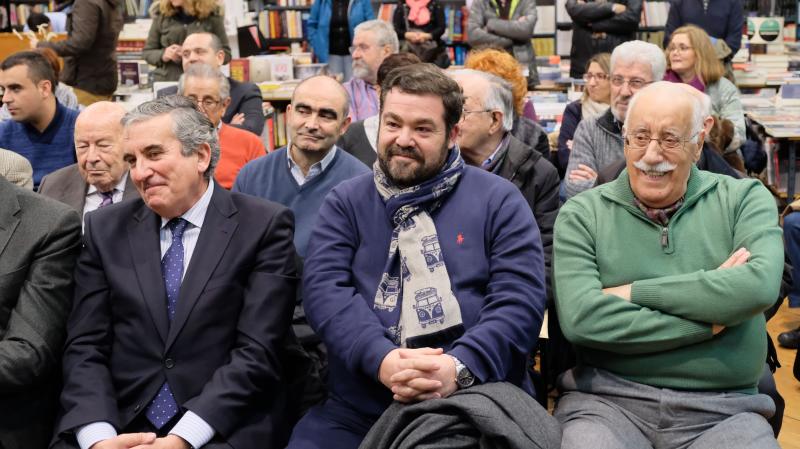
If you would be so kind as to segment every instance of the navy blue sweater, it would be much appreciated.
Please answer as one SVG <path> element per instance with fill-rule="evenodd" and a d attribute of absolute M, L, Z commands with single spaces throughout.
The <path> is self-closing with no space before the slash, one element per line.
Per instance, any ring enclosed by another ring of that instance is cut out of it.
<path fill-rule="evenodd" d="M 307 243 L 321 205 L 328 192 L 341 182 L 371 170 L 350 154 L 338 149 L 331 162 L 321 174 L 299 186 L 290 172 L 285 146 L 267 155 L 247 163 L 238 174 L 232 190 L 241 192 L 279 203 L 291 209 L 295 216 L 295 224 L 294 243 L 299 257 L 305 257 Z"/>
<path fill-rule="evenodd" d="M 46 129 L 41 133 L 31 125 L 11 120 L 0 121 L 0 148 L 11 150 L 25 157 L 31 163 L 33 170 L 34 184 L 36 188 L 44 176 L 54 171 L 72 164 L 76 163 L 74 143 L 74 125 L 79 112 L 75 110 L 67 108 L 56 102 L 56 111 L 53 119 Z"/>
<path fill-rule="evenodd" d="M 740 49 L 744 22 L 743 0 L 709 0 L 707 10 L 703 6 L 703 0 L 670 0 L 670 8 L 665 32 L 664 45 L 666 47 L 673 31 L 682 25 L 694 24 L 705 30 L 711 37 L 723 39 L 731 49 L 733 56 Z"/>
<path fill-rule="evenodd" d="M 458 299 L 466 333 L 442 348 L 463 362 L 481 382 L 507 381 L 533 392 L 526 371 L 526 359 L 538 338 L 545 302 L 543 253 L 538 229 L 530 209 L 518 189 L 505 179 L 468 165 L 456 187 L 432 215 L 454 295 Z M 372 310 L 374 299 L 387 257 L 393 227 L 370 174 L 343 182 L 328 195 L 319 212 L 319 219 L 309 242 L 303 281 L 305 308 L 309 322 L 328 348 L 330 366 L 329 387 L 332 395 L 347 403 L 363 416 L 375 418 L 391 403 L 392 395 L 378 380 L 379 367 L 385 356 L 396 347 L 387 335 L 387 331 Z"/>

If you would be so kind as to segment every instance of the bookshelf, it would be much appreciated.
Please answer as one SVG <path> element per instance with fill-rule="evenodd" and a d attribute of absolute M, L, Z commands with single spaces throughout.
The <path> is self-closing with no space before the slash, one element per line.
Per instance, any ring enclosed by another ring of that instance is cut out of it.
<path fill-rule="evenodd" d="M 5 32 L 11 32 L 13 28 L 21 32 L 31 12 L 46 12 L 55 10 L 55 2 L 51 0 L 0 0 L 0 31 Z"/>
<path fill-rule="evenodd" d="M 256 10 L 258 11 L 257 22 L 259 30 L 265 38 L 268 52 L 288 51 L 293 43 L 298 43 L 306 47 L 307 25 L 313 0 L 275 0 L 268 3 L 256 2 Z"/>

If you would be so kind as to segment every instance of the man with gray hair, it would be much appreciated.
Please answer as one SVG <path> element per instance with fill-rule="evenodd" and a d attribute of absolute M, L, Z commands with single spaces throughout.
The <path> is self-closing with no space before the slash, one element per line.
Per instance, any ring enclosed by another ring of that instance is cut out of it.
<path fill-rule="evenodd" d="M 470 165 L 481 167 L 510 181 L 521 191 L 533 213 L 540 231 L 544 253 L 548 293 L 552 254 L 552 232 L 559 205 L 559 176 L 554 166 L 537 151 L 515 138 L 510 132 L 513 121 L 513 99 L 510 84 L 501 78 L 485 72 L 465 69 L 453 72 L 452 76 L 462 89 L 464 96 L 464 105 L 457 141 L 465 162 Z"/>
<path fill-rule="evenodd" d="M 641 41 L 628 41 L 616 47 L 611 55 L 611 102 L 609 110 L 595 119 L 581 121 L 576 129 L 564 183 L 567 198 L 593 187 L 596 183 L 598 170 L 623 158 L 623 150 L 621 130 L 629 102 L 636 92 L 652 82 L 661 80 L 667 67 L 663 51 L 656 45 Z"/>
<path fill-rule="evenodd" d="M 392 25 L 381 20 L 371 20 L 360 23 L 354 30 L 353 44 L 350 49 L 352 57 L 353 79 L 343 84 L 350 98 L 350 116 L 353 121 L 363 120 L 378 114 L 379 104 L 378 94 L 376 88 L 378 68 L 386 57 L 399 51 L 399 42 L 395 31 Z"/>
<path fill-rule="evenodd" d="M 63 414 L 57 427 L 57 435 L 66 446 L 98 449 L 151 444 L 155 447 L 180 449 L 233 447 L 247 449 L 280 446 L 285 425 L 276 405 L 281 404 L 279 354 L 290 322 L 296 284 L 291 212 L 282 206 L 220 188 L 212 178 L 220 154 L 214 125 L 186 97 L 171 96 L 144 103 L 124 116 L 123 149 L 130 175 L 142 198 L 113 205 L 85 215 L 84 247 L 75 274 L 77 286 L 64 355 L 64 387 L 61 398 Z"/>
<path fill-rule="evenodd" d="M 773 304 L 778 293 L 783 265 L 783 241 L 771 195 L 757 180 L 739 180 L 697 169 L 696 165 L 706 134 L 702 103 L 678 85 L 661 81 L 640 91 L 627 106 L 624 130 L 626 170 L 616 180 L 573 198 L 562 207 L 555 225 L 554 278 L 558 314 L 564 335 L 575 346 L 577 365 L 559 378 L 560 397 L 554 413 L 563 428 L 562 448 L 643 448 L 647 447 L 714 448 L 779 448 L 767 420 L 776 410 L 771 398 L 756 391 L 767 351 L 764 311 Z"/>
<path fill-rule="evenodd" d="M 252 133 L 226 124 L 221 120 L 230 104 L 230 85 L 228 80 L 216 67 L 203 63 L 196 63 L 189 66 L 186 72 L 180 77 L 178 87 L 178 94 L 187 97 L 194 102 L 218 130 L 220 157 L 215 172 L 215 180 L 224 188 L 231 189 L 239 171 L 245 164 L 266 154 L 266 150 L 260 138 Z"/>

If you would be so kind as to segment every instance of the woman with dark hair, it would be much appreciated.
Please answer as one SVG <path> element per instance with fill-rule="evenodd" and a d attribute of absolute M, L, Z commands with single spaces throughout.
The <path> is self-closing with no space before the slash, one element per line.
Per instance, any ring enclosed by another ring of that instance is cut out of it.
<path fill-rule="evenodd" d="M 564 111 L 558 139 L 558 162 L 557 166 L 560 175 L 563 179 L 566 170 L 572 145 L 572 141 L 577 127 L 581 120 L 593 118 L 600 115 L 608 109 L 610 101 L 610 53 L 600 53 L 591 57 L 586 65 L 585 72 L 582 77 L 586 82 L 582 97 L 568 105 Z"/>
<path fill-rule="evenodd" d="M 446 68 L 451 64 L 446 51 L 446 46 L 442 38 L 446 27 L 444 9 L 438 0 L 403 0 L 394 11 L 393 24 L 401 44 L 401 50 L 413 53 L 423 62 L 433 63 L 442 68 Z"/>
<path fill-rule="evenodd" d="M 177 81 L 183 71 L 180 52 L 183 41 L 190 34 L 197 32 L 208 32 L 216 35 L 221 41 L 225 55 L 224 63 L 228 63 L 231 58 L 231 52 L 224 26 L 223 11 L 215 0 L 161 0 L 150 8 L 152 23 L 143 52 L 144 59 L 150 64 L 156 66 L 153 75 L 153 81 Z"/>

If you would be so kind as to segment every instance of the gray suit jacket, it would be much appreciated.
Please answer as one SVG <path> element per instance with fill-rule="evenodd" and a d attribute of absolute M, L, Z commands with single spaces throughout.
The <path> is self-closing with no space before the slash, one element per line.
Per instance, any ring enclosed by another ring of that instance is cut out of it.
<path fill-rule="evenodd" d="M 7 449 L 45 449 L 52 433 L 54 414 L 57 405 L 61 358 L 65 339 L 67 318 L 71 308 L 73 291 L 73 271 L 80 248 L 81 221 L 79 215 L 65 205 L 14 185 L 0 176 L 0 447 Z"/>
<path fill-rule="evenodd" d="M 82 215 L 85 203 L 86 194 L 88 190 L 88 185 L 81 176 L 76 164 L 71 164 L 47 175 L 41 180 L 38 193 L 54 199 L 70 206 Z M 125 189 L 123 193 L 123 201 L 141 197 L 132 182 L 130 175 L 129 175 L 126 182 Z"/>

